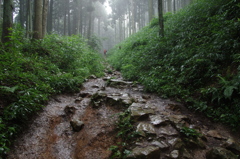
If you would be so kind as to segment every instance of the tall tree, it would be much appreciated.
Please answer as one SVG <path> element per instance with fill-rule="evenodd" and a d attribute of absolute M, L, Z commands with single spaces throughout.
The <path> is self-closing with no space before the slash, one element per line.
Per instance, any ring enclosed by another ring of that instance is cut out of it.
<path fill-rule="evenodd" d="M 13 22 L 13 0 L 4 0 L 3 9 L 3 26 L 2 30 L 3 28 L 2 35 L 2 42 L 5 43 L 9 41 L 10 41 L 10 37 L 8 36 L 12 33 L 11 32 L 10 28 L 12 28 Z"/>
<path fill-rule="evenodd" d="M 43 15 L 42 17 L 43 5 L 43 0 L 35 0 L 34 9 L 35 13 L 34 18 L 33 36 L 34 39 L 41 39 L 43 38 L 42 34 L 43 35 L 42 33 L 43 29 L 42 30 L 42 25 L 43 19 L 42 21 Z"/>
<path fill-rule="evenodd" d="M 149 22 L 153 19 L 154 13 L 153 4 L 153 0 L 148 0 L 148 10 L 149 18 Z"/>
<path fill-rule="evenodd" d="M 46 33 L 47 26 L 47 22 L 48 8 L 49 0 L 44 0 L 43 5 L 43 11 L 42 16 L 43 14 L 42 21 L 42 36 L 44 39 L 44 37 Z"/>
<path fill-rule="evenodd" d="M 163 0 L 158 0 L 158 8 L 159 22 L 160 29 L 159 34 L 160 36 L 164 37 L 164 30 L 163 15 Z"/>
<path fill-rule="evenodd" d="M 52 31 L 53 27 L 53 0 L 50 0 L 49 10 L 48 14 L 47 23 L 47 31 L 49 35 Z"/>

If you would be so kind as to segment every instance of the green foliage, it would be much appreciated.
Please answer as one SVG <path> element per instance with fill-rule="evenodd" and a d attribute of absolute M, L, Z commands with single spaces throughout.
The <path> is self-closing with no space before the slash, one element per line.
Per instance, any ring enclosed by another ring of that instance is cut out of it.
<path fill-rule="evenodd" d="M 127 151 L 127 147 L 131 140 L 139 134 L 134 130 L 134 128 L 132 124 L 133 122 L 131 118 L 131 114 L 129 110 L 127 110 L 123 112 L 118 114 L 119 118 L 118 122 L 116 123 L 117 127 L 117 133 L 118 131 L 117 137 L 120 137 L 122 141 L 123 142 L 118 143 L 118 146 L 114 145 L 113 145 L 108 149 L 112 151 L 111 159 L 123 159 L 127 157 L 131 152 L 128 149 Z"/>
<path fill-rule="evenodd" d="M 190 138 L 197 138 L 202 136 L 202 133 L 201 135 L 198 131 L 197 133 L 197 130 L 187 127 L 182 127 L 180 131 L 185 137 Z"/>
<path fill-rule="evenodd" d="M 149 25 L 119 44 L 109 52 L 108 60 L 116 69 L 121 70 L 124 77 L 130 80 L 137 80 L 145 86 L 146 91 L 155 92 L 164 97 L 174 97 L 185 102 L 188 107 L 202 112 L 216 120 L 223 122 L 235 128 L 239 127 L 240 117 L 240 101 L 238 97 L 240 93 L 240 75 L 239 71 L 240 51 L 240 29 L 239 13 L 240 11 L 239 3 L 235 0 L 214 0 L 210 1 L 204 0 L 198 0 L 175 14 L 169 14 L 164 15 L 165 23 L 165 38 L 160 38 L 157 36 L 159 31 L 158 20 L 154 19 Z"/>
<path fill-rule="evenodd" d="M 65 37 L 60 37 L 56 35 L 51 35 L 40 41 L 30 41 L 24 38 L 19 28 L 15 28 L 11 37 L 11 47 L 6 50 L 2 49 L 0 51 L 0 130 L 0 156 L 3 156 L 8 150 L 12 140 L 17 132 L 21 131 L 21 127 L 25 124 L 30 115 L 32 115 L 37 111 L 41 109 L 51 95 L 62 93 L 69 93 L 78 91 L 84 79 L 93 74 L 100 77 L 103 73 L 103 67 L 100 55 L 88 47 L 84 39 L 80 38 L 79 36 Z"/>

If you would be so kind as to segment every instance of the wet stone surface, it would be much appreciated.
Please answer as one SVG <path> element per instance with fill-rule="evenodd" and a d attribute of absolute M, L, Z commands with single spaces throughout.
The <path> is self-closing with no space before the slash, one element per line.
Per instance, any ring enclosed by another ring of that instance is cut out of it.
<path fill-rule="evenodd" d="M 127 149 L 133 152 L 127 156 L 127 158 L 146 159 L 165 159 L 172 158 L 197 159 L 216 158 L 220 157 L 224 158 L 235 159 L 240 152 L 239 134 L 231 132 L 228 128 L 216 123 L 214 123 L 207 119 L 186 109 L 183 105 L 168 99 L 162 99 L 156 95 L 152 94 L 144 93 L 142 86 L 128 81 L 124 81 L 119 72 L 114 71 L 110 74 L 106 73 L 104 78 L 98 78 L 93 75 L 87 79 L 79 93 L 71 95 L 60 95 L 51 100 L 41 113 L 40 111 L 33 120 L 29 121 L 29 125 L 23 133 L 17 139 L 6 158 L 13 159 L 108 159 L 111 155 L 110 146 L 116 145 L 122 140 L 117 137 L 116 123 L 118 119 L 117 113 L 123 112 L 128 109 L 134 122 L 134 129 L 139 135 L 133 138 Z M 202 135 L 197 136 L 196 132 Z"/>

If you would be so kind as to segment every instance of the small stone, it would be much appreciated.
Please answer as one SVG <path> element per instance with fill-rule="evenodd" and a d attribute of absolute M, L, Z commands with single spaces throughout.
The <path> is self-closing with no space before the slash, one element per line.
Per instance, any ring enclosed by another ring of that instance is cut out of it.
<path fill-rule="evenodd" d="M 64 108 L 64 112 L 68 115 L 71 115 L 75 113 L 76 109 L 74 106 L 70 106 L 68 105 Z"/>
<path fill-rule="evenodd" d="M 74 119 L 70 121 L 70 123 L 73 129 L 73 131 L 78 132 L 83 128 L 84 124 L 81 120 L 75 119 Z"/>
<path fill-rule="evenodd" d="M 169 154 L 169 158 L 175 159 L 179 158 L 179 150 L 174 150 Z"/>
<path fill-rule="evenodd" d="M 90 78 L 88 79 L 94 79 L 98 78 L 94 75 L 92 75 L 88 77 Z"/>
<path fill-rule="evenodd" d="M 176 149 L 181 149 L 183 145 L 183 141 L 179 138 L 174 138 L 170 140 L 168 140 L 168 144 L 169 144 Z"/>
<path fill-rule="evenodd" d="M 142 95 L 142 98 L 146 100 L 150 99 L 152 97 L 149 95 Z"/>
<path fill-rule="evenodd" d="M 167 126 L 163 126 L 159 128 L 158 133 L 158 134 L 162 135 L 166 135 L 171 136 L 178 135 L 178 131 L 170 125 L 165 125 Z"/>
<path fill-rule="evenodd" d="M 78 103 L 82 101 L 84 99 L 81 97 L 79 97 L 75 99 L 75 103 Z"/>

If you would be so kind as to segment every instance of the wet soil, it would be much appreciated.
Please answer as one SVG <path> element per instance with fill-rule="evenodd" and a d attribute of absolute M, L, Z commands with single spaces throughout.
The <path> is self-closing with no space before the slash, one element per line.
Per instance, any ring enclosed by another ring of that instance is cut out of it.
<path fill-rule="evenodd" d="M 232 137 L 236 142 L 240 141 L 238 133 L 234 133 L 227 127 L 211 121 L 200 114 L 195 113 L 185 108 L 182 104 L 172 101 L 169 99 L 163 99 L 153 94 L 143 93 L 143 87 L 139 85 L 124 87 L 114 87 L 106 86 L 108 80 L 101 78 L 93 78 L 86 81 L 83 85 L 81 92 L 71 95 L 60 95 L 50 100 L 47 106 L 40 112 L 36 116 L 32 121 L 29 121 L 29 127 L 23 132 L 19 136 L 12 147 L 10 152 L 7 157 L 9 159 L 106 159 L 110 158 L 111 153 L 108 149 L 111 145 L 115 145 L 120 140 L 116 137 L 117 135 L 115 123 L 118 119 L 117 113 L 124 111 L 125 108 L 121 106 L 103 102 L 100 107 L 94 108 L 91 103 L 91 97 L 96 93 L 100 91 L 112 96 L 121 96 L 128 95 L 137 103 L 141 103 L 155 107 L 155 113 L 168 116 L 173 115 L 186 115 L 191 121 L 189 126 L 193 125 L 196 129 L 200 130 L 204 135 L 210 130 L 216 130 L 221 133 L 221 139 L 207 136 L 207 145 L 205 150 L 196 150 L 192 151 L 194 159 L 202 159 L 206 158 L 205 153 L 208 149 L 215 146 L 219 146 L 223 143 L 222 141 Z M 82 129 L 78 132 L 74 132 L 69 122 L 73 119 L 77 119 L 83 121 L 84 125 Z M 113 77 L 117 79 L 122 80 L 121 74 L 117 73 L 110 75 L 105 74 L 108 78 Z M 76 109 L 74 113 L 67 113 L 63 110 L 67 107 L 73 107 Z M 170 150 L 165 153 L 171 152 L 171 148 Z M 172 138 L 171 134 L 168 138 Z"/>

